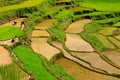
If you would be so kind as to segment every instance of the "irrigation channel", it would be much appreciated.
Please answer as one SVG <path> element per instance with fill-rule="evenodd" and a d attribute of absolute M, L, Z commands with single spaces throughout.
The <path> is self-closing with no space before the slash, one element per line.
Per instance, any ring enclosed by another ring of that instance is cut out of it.
<path fill-rule="evenodd" d="M 80 60 L 72 56 L 63 48 L 63 44 L 59 42 L 53 41 L 52 44 L 54 46 L 49 45 L 49 43 L 47 41 L 48 37 L 50 36 L 47 30 L 53 24 L 54 20 L 52 19 L 47 19 L 40 23 L 35 26 L 33 32 L 32 30 L 31 41 L 31 46 L 35 52 L 40 54 L 45 57 L 49 60 L 61 51 L 62 51 L 65 58 L 62 57 L 62 58 L 55 60 L 55 64 L 59 65 L 60 66 L 67 72 L 77 79 L 78 80 L 86 80 L 86 77 L 88 79 L 89 76 L 89 80 L 94 80 L 92 79 L 99 80 L 118 80 L 117 78 L 110 76 L 108 76 L 101 74 L 96 73 L 86 69 L 80 66 L 81 65 L 82 65 L 87 68 L 98 72 L 106 74 L 107 71 L 109 74 L 116 73 L 114 74 L 119 74 L 120 72 L 120 70 L 116 68 L 109 64 L 100 57 L 98 53 L 95 52 L 91 45 L 80 37 L 81 36 L 76 33 L 79 33 L 84 30 L 84 27 L 86 24 L 91 22 L 91 20 L 87 19 L 80 20 L 76 21 L 69 26 L 68 27 L 65 31 L 67 39 L 66 40 L 65 44 L 70 51 L 79 58 L 82 59 Z M 91 65 L 84 62 L 85 61 L 87 62 L 91 63 Z M 76 64 L 76 62 L 79 63 L 80 64 Z M 85 76 L 87 75 L 88 77 Z M 93 75 L 95 76 L 90 76 Z M 69 60 L 70 58 L 71 60 Z M 71 61 L 72 59 L 73 61 Z M 74 60 L 75 62 L 73 62 Z M 66 59 L 67 58 L 69 59 Z M 66 65 L 68 66 L 65 66 Z"/>

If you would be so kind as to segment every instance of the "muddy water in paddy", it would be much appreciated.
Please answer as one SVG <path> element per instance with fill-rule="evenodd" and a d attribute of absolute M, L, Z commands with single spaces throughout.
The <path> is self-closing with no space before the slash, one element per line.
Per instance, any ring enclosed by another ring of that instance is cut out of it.
<path fill-rule="evenodd" d="M 81 33 L 79 32 L 83 31 L 84 27 L 86 24 L 91 22 L 91 20 L 89 19 L 84 19 L 76 21 L 69 26 L 68 27 L 65 31 L 67 33 Z"/>
<path fill-rule="evenodd" d="M 120 52 L 118 51 L 103 51 L 105 52 L 101 52 L 105 55 L 112 61 L 116 64 L 120 66 Z"/>
<path fill-rule="evenodd" d="M 55 19 L 47 19 L 42 22 L 34 26 L 36 27 L 33 28 L 38 29 L 43 29 L 43 30 L 47 29 L 51 27 L 55 21 Z"/>
<path fill-rule="evenodd" d="M 102 69 L 108 72 L 109 73 L 113 73 L 120 74 L 120 70 L 116 68 L 109 64 L 100 57 L 99 54 L 94 52 L 95 53 L 78 53 L 76 52 L 75 54 L 80 57 L 80 58 L 85 60 L 91 63 L 91 65 L 97 68 Z"/>
<path fill-rule="evenodd" d="M 67 59 L 63 58 L 59 58 L 59 59 L 55 61 L 55 64 L 61 66 L 67 73 L 71 75 L 77 80 L 120 80 L 120 79 L 114 77 L 101 74 L 97 73 L 94 72 L 86 69 L 82 67 L 76 63 Z"/>
<path fill-rule="evenodd" d="M 76 34 L 67 34 L 66 37 L 66 42 L 65 43 L 69 50 L 78 51 L 94 51 L 94 50 L 90 44 L 84 40 L 78 35 Z"/>
<path fill-rule="evenodd" d="M 11 64 L 12 62 L 12 58 L 10 56 L 8 51 L 2 46 L 0 46 L 0 65 L 2 65 Z"/>

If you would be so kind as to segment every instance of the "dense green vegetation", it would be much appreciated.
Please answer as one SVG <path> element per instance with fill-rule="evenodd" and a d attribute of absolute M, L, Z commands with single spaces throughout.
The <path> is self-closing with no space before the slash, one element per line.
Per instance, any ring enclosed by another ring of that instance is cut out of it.
<path fill-rule="evenodd" d="M 11 64 L 2 66 L 0 66 L 0 76 L 2 79 L 3 80 L 20 80 L 22 78 L 26 77 L 28 75 L 26 73 L 21 70 L 19 67 L 17 67 L 19 66 L 14 63 Z"/>
<path fill-rule="evenodd" d="M 5 27 L 1 27 L 0 30 L 0 40 L 7 40 L 13 38 L 15 36 L 20 37 L 24 35 L 23 29 L 22 31 L 20 28 L 11 26 L 3 26 Z"/>
<path fill-rule="evenodd" d="M 120 6 L 120 0 L 82 0 L 84 1 L 80 3 L 80 5 L 91 8 L 93 8 L 100 11 L 120 11 L 119 4 Z M 105 7 L 106 6 L 108 7 Z"/>
<path fill-rule="evenodd" d="M 27 46 L 19 46 L 14 49 L 13 50 L 15 54 L 18 58 L 19 60 L 23 65 L 25 69 L 32 73 L 35 79 L 36 80 L 57 80 L 50 72 L 49 73 L 45 67 L 44 67 L 42 62 L 43 62 L 41 58 L 39 58 L 41 57 L 31 51 L 30 50 Z"/>

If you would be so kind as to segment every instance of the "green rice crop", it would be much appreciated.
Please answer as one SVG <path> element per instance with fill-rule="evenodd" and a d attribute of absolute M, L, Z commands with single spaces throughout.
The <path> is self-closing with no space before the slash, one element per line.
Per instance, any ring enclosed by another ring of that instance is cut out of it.
<path fill-rule="evenodd" d="M 12 63 L 12 64 L 1 66 L 0 67 L 0 76 L 2 79 L 3 80 L 20 80 L 22 78 L 26 77 L 28 75 L 20 69 L 15 63 Z"/>
<path fill-rule="evenodd" d="M 27 46 L 19 46 L 13 49 L 13 50 L 15 54 L 18 58 L 19 60 L 23 65 L 26 70 L 32 73 L 35 79 L 36 80 L 57 80 L 51 73 L 47 71 L 47 69 L 43 66 L 42 59 L 41 57 L 31 51 L 30 50 Z"/>
<path fill-rule="evenodd" d="M 20 37 L 24 35 L 23 29 L 22 31 L 20 28 L 11 26 L 3 26 L 5 27 L 1 27 L 0 30 L 0 40 L 7 40 L 13 38 L 15 36 Z"/>
<path fill-rule="evenodd" d="M 116 32 L 117 28 L 115 27 L 105 27 L 103 28 L 96 33 L 99 33 L 105 35 L 112 35 L 115 30 Z"/>
<path fill-rule="evenodd" d="M 82 0 L 84 1 L 79 4 L 82 5 L 82 6 L 91 8 L 101 11 L 120 11 L 120 6 L 119 8 L 120 2 L 120 0 Z"/>

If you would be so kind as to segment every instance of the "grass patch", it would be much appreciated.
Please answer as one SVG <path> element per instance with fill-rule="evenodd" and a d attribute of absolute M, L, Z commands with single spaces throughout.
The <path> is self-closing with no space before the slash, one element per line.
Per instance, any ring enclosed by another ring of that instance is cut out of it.
<path fill-rule="evenodd" d="M 7 26 L 3 26 L 5 27 L 1 27 L 0 30 L 0 40 L 7 40 L 12 38 L 16 35 L 18 37 L 20 37 L 24 35 L 23 29 L 22 31 L 21 29 L 17 27 Z"/>
<path fill-rule="evenodd" d="M 20 69 L 16 64 L 12 63 L 13 64 L 2 66 L 0 66 L 0 76 L 2 79 L 3 80 L 20 80 L 22 78 L 26 77 L 28 75 Z"/>
<path fill-rule="evenodd" d="M 84 0 L 84 1 L 80 3 L 80 5 L 91 8 L 93 8 L 100 11 L 120 11 L 119 4 L 120 6 L 120 0 Z M 106 6 L 108 7 L 105 7 Z"/>
<path fill-rule="evenodd" d="M 86 25 L 84 29 L 84 32 L 90 33 L 88 32 L 94 32 L 101 29 L 102 27 L 102 26 L 96 23 L 91 23 L 87 25 Z"/>
<path fill-rule="evenodd" d="M 81 33 L 80 36 L 81 34 L 82 38 L 89 42 L 95 49 L 95 50 L 100 51 L 106 50 L 107 49 L 103 44 L 103 43 L 99 41 L 99 40 L 96 36 L 91 33 Z"/>
<path fill-rule="evenodd" d="M 110 37 L 107 38 L 117 47 L 120 48 L 120 41 L 115 38 L 110 36 Z"/>
<path fill-rule="evenodd" d="M 23 65 L 25 69 L 32 73 L 34 76 L 35 80 L 57 80 L 51 73 L 47 71 L 47 69 L 43 66 L 41 57 L 30 51 L 30 49 L 26 46 L 19 46 L 13 49 L 13 50 L 15 54 Z"/>
<path fill-rule="evenodd" d="M 96 33 L 99 33 L 105 35 L 112 35 L 115 30 L 116 32 L 117 28 L 115 27 L 105 27 L 103 28 Z"/>
<path fill-rule="evenodd" d="M 104 46 L 108 49 L 116 49 L 116 47 L 104 36 L 99 34 L 93 33 L 93 34 Z"/>

